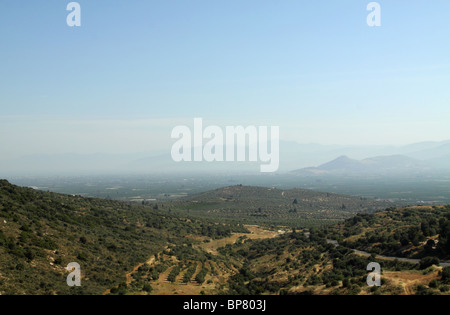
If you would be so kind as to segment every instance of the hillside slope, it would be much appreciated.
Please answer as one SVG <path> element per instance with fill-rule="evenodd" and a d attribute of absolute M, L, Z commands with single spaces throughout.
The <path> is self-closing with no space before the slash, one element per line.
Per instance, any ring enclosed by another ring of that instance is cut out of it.
<path fill-rule="evenodd" d="M 235 225 L 219 225 L 205 221 L 183 219 L 145 207 L 112 201 L 51 193 L 15 186 L 4 180 L 0 180 L 0 294 L 99 294 L 126 282 L 126 274 L 132 271 L 135 266 L 147 260 L 168 246 L 190 248 L 196 241 L 186 236 L 203 236 L 209 238 L 217 238 L 230 236 L 232 232 L 245 232 L 245 228 Z M 70 262 L 77 262 L 81 265 L 82 286 L 70 288 L 66 283 L 68 273 L 65 269 Z M 202 252 L 194 252 L 197 257 Z"/>
<path fill-rule="evenodd" d="M 388 295 L 421 294 L 450 294 L 450 267 L 446 264 L 439 266 L 439 259 L 446 259 L 450 257 L 450 206 L 433 207 L 416 207 L 397 209 L 392 208 L 375 214 L 358 215 L 342 223 L 318 229 L 312 229 L 307 233 L 296 230 L 273 239 L 259 240 L 245 239 L 241 242 L 221 248 L 219 252 L 241 267 L 239 273 L 230 278 L 224 292 L 230 294 L 339 294 L 384 294 Z M 370 262 L 379 262 L 381 269 L 381 287 L 369 287 L 366 282 L 368 274 L 367 267 Z M 393 253 L 399 255 L 419 258 L 418 262 L 410 260 L 402 261 L 395 259 L 372 255 L 378 253 Z M 354 251 L 354 248 L 369 252 L 365 253 Z"/>
<path fill-rule="evenodd" d="M 450 206 L 418 206 L 398 209 L 391 208 L 379 213 L 368 215 L 358 215 L 342 223 L 329 228 L 330 233 L 329 238 L 338 239 L 339 243 L 351 248 L 382 255 L 420 259 L 428 256 L 432 256 L 448 261 L 450 260 Z"/>

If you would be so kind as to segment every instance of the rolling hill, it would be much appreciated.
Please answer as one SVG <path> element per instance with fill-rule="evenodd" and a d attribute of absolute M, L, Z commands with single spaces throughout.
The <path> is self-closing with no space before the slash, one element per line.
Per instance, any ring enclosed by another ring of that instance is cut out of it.
<path fill-rule="evenodd" d="M 297 226 L 307 226 L 324 224 L 348 218 L 358 213 L 368 213 L 378 211 L 392 206 L 391 202 L 370 200 L 369 199 L 329 193 L 318 192 L 311 190 L 299 189 L 283 190 L 272 188 L 236 185 L 213 190 L 179 199 L 172 202 L 169 206 L 178 211 L 195 216 L 219 219 L 230 219 L 245 223 L 274 224 L 285 224 Z"/>

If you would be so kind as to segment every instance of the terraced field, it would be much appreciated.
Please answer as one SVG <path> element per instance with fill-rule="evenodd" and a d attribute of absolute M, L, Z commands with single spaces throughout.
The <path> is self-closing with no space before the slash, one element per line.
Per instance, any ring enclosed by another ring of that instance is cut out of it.
<path fill-rule="evenodd" d="M 162 295 L 171 295 L 175 294 L 182 295 L 214 294 L 224 289 L 230 276 L 237 275 L 241 266 L 225 258 L 219 254 L 218 249 L 229 244 L 234 244 L 244 239 L 250 239 L 259 240 L 277 237 L 285 232 L 281 230 L 271 231 L 258 226 L 253 225 L 251 226 L 244 226 L 252 233 L 234 233 L 229 237 L 217 240 L 205 238 L 201 245 L 196 245 L 195 250 L 207 253 L 210 259 L 200 260 L 181 260 L 177 257 L 169 255 L 167 249 L 157 255 L 153 256 L 145 263 L 137 265 L 132 272 L 127 275 L 127 286 L 131 288 L 136 287 L 134 294 L 141 294 L 145 293 L 141 289 L 143 281 L 147 283 L 152 287 L 151 294 Z M 156 276 L 152 276 L 154 270 L 164 270 Z M 154 258 L 158 255 L 158 259 Z"/>

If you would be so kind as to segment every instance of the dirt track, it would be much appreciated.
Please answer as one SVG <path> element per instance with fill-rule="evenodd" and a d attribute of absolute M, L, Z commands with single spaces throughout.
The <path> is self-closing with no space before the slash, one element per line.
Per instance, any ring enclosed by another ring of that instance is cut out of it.
<path fill-rule="evenodd" d="M 407 271 L 399 272 L 384 272 L 383 275 L 384 278 L 391 281 L 395 285 L 402 287 L 405 295 L 411 295 L 415 294 L 413 288 L 419 284 L 423 284 L 427 285 L 431 281 L 439 278 L 437 270 L 433 272 L 426 275 L 424 275 L 418 272 L 411 272 Z"/>

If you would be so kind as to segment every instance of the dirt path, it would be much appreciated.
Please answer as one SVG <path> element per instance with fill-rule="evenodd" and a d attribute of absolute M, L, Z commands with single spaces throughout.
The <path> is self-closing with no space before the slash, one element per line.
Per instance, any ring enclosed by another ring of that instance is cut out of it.
<path fill-rule="evenodd" d="M 251 232 L 249 233 L 235 233 L 229 237 L 216 240 L 212 240 L 207 243 L 202 243 L 199 247 L 209 253 L 214 255 L 218 255 L 217 249 L 225 246 L 228 244 L 233 244 L 241 237 L 246 237 L 250 239 L 262 239 L 273 238 L 284 233 L 283 231 L 270 231 L 263 228 L 259 226 L 253 225 L 248 225 L 244 226 Z"/>
<path fill-rule="evenodd" d="M 403 288 L 405 295 L 411 295 L 415 294 L 414 287 L 419 284 L 423 284 L 426 285 L 433 280 L 438 278 L 438 269 L 428 274 L 424 275 L 418 272 L 407 271 L 393 272 L 395 271 L 389 272 L 384 272 L 383 277 L 390 281 L 395 285 Z"/>
<path fill-rule="evenodd" d="M 378 259 L 390 260 L 392 261 L 397 260 L 401 262 L 405 262 L 414 264 L 418 264 L 420 263 L 420 259 L 405 258 L 403 257 L 386 256 L 377 254 L 376 257 Z M 355 249 L 351 249 L 354 253 L 361 256 L 368 257 L 372 255 L 371 253 Z M 328 239 L 326 240 L 328 244 L 332 244 L 337 247 L 339 246 L 339 243 L 335 240 Z M 446 261 L 441 261 L 439 265 L 439 266 L 443 267 L 447 267 L 450 266 L 450 262 Z"/>
<path fill-rule="evenodd" d="M 126 274 L 126 282 L 127 286 L 131 284 L 132 280 L 133 280 L 132 275 L 134 273 L 142 266 L 146 264 L 150 266 L 155 262 L 155 257 L 153 254 L 153 256 L 146 261 L 146 262 L 138 264 L 138 265 L 134 267 L 132 271 Z"/>

